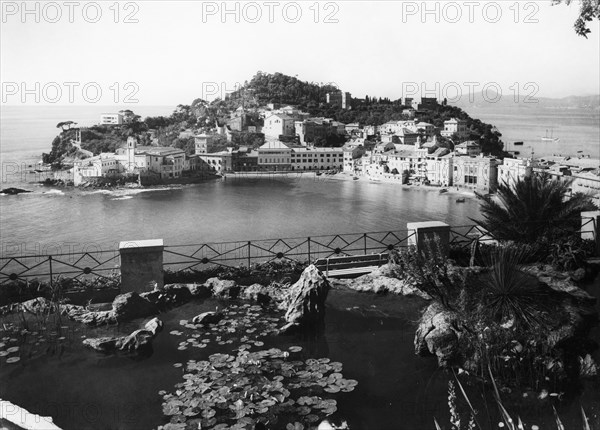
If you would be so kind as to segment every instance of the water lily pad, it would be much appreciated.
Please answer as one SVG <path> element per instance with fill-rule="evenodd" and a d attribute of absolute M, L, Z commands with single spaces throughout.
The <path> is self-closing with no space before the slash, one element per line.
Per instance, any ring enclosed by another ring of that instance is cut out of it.
<path fill-rule="evenodd" d="M 175 363 L 174 362 L 173 367 L 178 368 L 182 367 L 184 365 L 181 363 Z"/>
<path fill-rule="evenodd" d="M 9 355 L 9 352 L 5 351 L 0 351 L 0 357 L 3 357 Z"/>
<path fill-rule="evenodd" d="M 292 346 L 288 348 L 289 351 L 294 352 L 300 352 L 302 349 L 302 347 L 298 346 Z"/>
<path fill-rule="evenodd" d="M 20 361 L 20 357 L 16 356 L 14 357 L 8 357 L 10 358 L 6 359 L 6 363 L 10 364 L 15 363 L 19 361 Z"/>
<path fill-rule="evenodd" d="M 14 346 L 14 347 L 7 348 L 6 351 L 9 353 L 13 353 L 18 352 L 20 348 L 18 346 Z"/>

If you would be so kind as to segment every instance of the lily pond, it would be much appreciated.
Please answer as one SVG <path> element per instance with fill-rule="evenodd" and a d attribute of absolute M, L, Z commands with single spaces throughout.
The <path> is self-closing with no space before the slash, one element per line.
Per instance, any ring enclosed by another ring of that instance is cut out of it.
<path fill-rule="evenodd" d="M 152 343 L 152 352 L 141 356 L 124 354 L 106 355 L 85 347 L 81 342 L 88 337 L 126 335 L 139 328 L 147 320 L 138 320 L 112 327 L 89 328 L 62 317 L 60 324 L 44 332 L 36 331 L 35 316 L 24 320 L 14 315 L 0 317 L 0 397 L 41 416 L 52 416 L 55 424 L 64 429 L 281 429 L 292 430 L 315 429 L 325 418 L 334 423 L 346 422 L 349 429 L 435 429 L 434 418 L 446 429 L 452 428 L 449 421 L 463 414 L 467 417 L 468 407 L 455 384 L 453 374 L 439 370 L 435 359 L 418 357 L 414 353 L 413 341 L 416 322 L 424 302 L 416 298 L 358 293 L 334 288 L 329 293 L 325 323 L 321 331 L 309 335 L 279 336 L 275 331 L 284 324 L 283 313 L 269 306 L 235 300 L 196 300 L 159 315 L 165 326 Z M 599 387 L 587 387 L 568 398 L 553 392 L 543 402 L 525 399 L 515 404 L 505 403 L 528 424 L 526 428 L 556 428 L 552 407 L 556 408 L 567 428 L 581 428 L 581 406 L 590 418 L 600 416 Z M 481 387 L 462 380 L 483 428 L 498 428 L 498 416 L 490 397 L 486 403 Z M 193 316 L 217 309 L 225 314 L 217 324 L 202 326 L 192 323 Z M 11 324 L 30 328 L 21 332 L 9 328 Z"/>

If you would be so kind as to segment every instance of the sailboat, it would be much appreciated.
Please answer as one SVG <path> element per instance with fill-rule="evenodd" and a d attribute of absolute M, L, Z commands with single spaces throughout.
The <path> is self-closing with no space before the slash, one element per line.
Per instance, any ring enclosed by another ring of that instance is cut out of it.
<path fill-rule="evenodd" d="M 545 137 L 541 137 L 542 142 L 553 143 L 557 142 L 561 139 L 557 138 L 554 138 L 553 135 L 553 131 L 551 128 L 551 132 L 549 137 L 548 134 L 548 129 L 546 129 L 546 135 Z"/>

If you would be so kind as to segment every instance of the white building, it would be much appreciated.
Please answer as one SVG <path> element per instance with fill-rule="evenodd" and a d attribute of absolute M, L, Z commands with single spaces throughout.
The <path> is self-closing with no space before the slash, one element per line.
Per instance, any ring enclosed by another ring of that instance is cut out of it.
<path fill-rule="evenodd" d="M 456 133 L 460 139 L 465 138 L 469 136 L 469 132 L 467 128 L 467 121 L 458 119 L 452 118 L 444 122 L 444 130 L 441 131 L 441 136 L 449 138 Z"/>
<path fill-rule="evenodd" d="M 306 147 L 301 148 L 291 148 L 291 170 L 299 171 L 314 170 L 330 170 L 334 169 L 339 170 L 343 170 L 344 158 L 344 152 L 343 148 L 330 148 L 326 147 L 322 148 Z"/>
<path fill-rule="evenodd" d="M 295 122 L 294 118 L 288 115 L 284 114 L 273 114 L 264 119 L 264 124 L 262 131 L 266 138 L 278 139 L 280 135 L 289 136 L 295 136 Z"/>
<path fill-rule="evenodd" d="M 123 124 L 123 115 L 122 115 L 118 113 L 106 113 L 100 115 L 100 124 L 103 125 L 118 125 Z"/>
<path fill-rule="evenodd" d="M 258 166 L 260 170 L 277 171 L 289 170 L 291 161 L 291 149 L 283 143 L 279 141 L 268 141 L 258 148 Z"/>
<path fill-rule="evenodd" d="M 498 183 L 511 186 L 519 179 L 523 179 L 532 173 L 531 159 L 517 158 L 518 159 L 509 158 L 504 158 L 502 164 L 498 165 Z"/>

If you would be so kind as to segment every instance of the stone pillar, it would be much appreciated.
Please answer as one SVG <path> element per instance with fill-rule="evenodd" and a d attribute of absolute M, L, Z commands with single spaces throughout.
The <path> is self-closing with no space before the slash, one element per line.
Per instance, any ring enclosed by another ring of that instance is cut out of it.
<path fill-rule="evenodd" d="M 435 236 L 439 237 L 440 245 L 441 249 L 448 255 L 450 238 L 450 226 L 444 222 L 434 221 L 427 221 L 423 222 L 415 222 L 407 223 L 407 228 L 409 231 L 408 245 L 415 245 L 419 251 L 426 251 L 427 247 L 426 240 L 433 240 Z"/>
<path fill-rule="evenodd" d="M 596 244 L 596 256 L 600 256 L 600 211 L 589 211 L 585 212 L 581 212 L 581 220 L 582 224 L 581 231 L 581 238 L 589 240 L 595 240 Z"/>
<path fill-rule="evenodd" d="M 162 238 L 153 240 L 146 240 L 128 241 L 120 242 L 119 246 L 121 265 L 121 293 L 134 292 L 140 293 L 153 290 L 155 284 L 159 287 L 164 286 L 163 257 L 163 251 L 164 247 Z"/>

